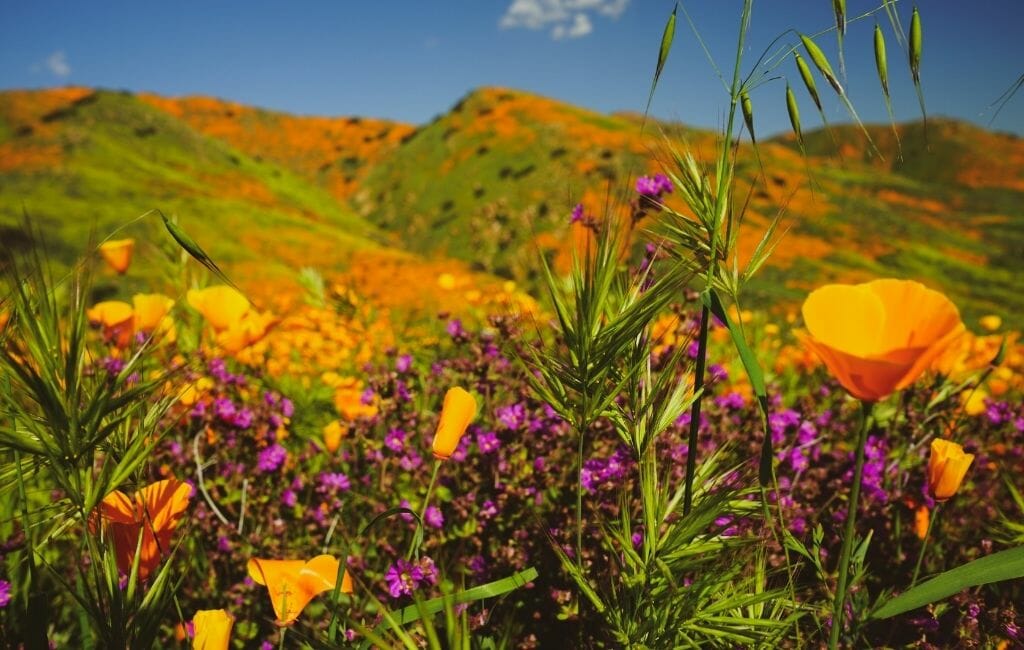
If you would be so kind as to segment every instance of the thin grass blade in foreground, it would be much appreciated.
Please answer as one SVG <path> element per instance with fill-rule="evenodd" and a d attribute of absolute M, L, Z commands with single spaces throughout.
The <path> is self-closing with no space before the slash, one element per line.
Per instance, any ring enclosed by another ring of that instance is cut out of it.
<path fill-rule="evenodd" d="M 869 616 L 874 619 L 886 619 L 946 598 L 967 588 L 1002 581 L 1024 578 L 1024 546 L 1019 546 L 978 559 L 945 572 L 887 601 Z"/>

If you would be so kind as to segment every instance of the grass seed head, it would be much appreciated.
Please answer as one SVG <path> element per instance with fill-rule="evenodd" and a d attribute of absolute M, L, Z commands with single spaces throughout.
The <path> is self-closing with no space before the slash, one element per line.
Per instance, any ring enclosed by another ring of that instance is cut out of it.
<path fill-rule="evenodd" d="M 825 54 L 813 40 L 806 36 L 801 34 L 800 37 L 809 57 L 829 83 L 840 96 L 845 94 L 843 88 L 833 70 Z"/>
<path fill-rule="evenodd" d="M 876 24 L 874 32 L 874 48 L 877 72 L 884 93 L 888 98 L 889 92 L 887 63 L 885 42 L 883 33 L 879 25 Z"/>
<path fill-rule="evenodd" d="M 795 57 L 796 64 L 800 75 L 811 97 L 819 111 L 822 111 L 822 106 L 814 78 L 806 61 L 797 51 Z"/>
<path fill-rule="evenodd" d="M 920 16 L 917 8 L 914 7 L 912 15 L 909 38 L 909 56 L 911 72 L 915 83 L 920 83 L 920 67 L 922 52 L 922 30 Z"/>

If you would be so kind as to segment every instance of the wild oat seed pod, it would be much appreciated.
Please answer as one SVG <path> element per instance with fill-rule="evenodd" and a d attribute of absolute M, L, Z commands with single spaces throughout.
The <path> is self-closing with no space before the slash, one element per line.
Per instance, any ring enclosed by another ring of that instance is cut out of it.
<path fill-rule="evenodd" d="M 798 141 L 802 146 L 803 142 L 799 110 L 795 95 L 787 83 L 786 90 L 786 98 L 787 110 L 792 127 Z"/>
<path fill-rule="evenodd" d="M 884 36 L 880 26 L 876 24 L 874 32 L 874 47 L 877 71 L 884 95 L 889 97 L 889 91 L 886 50 Z"/>
<path fill-rule="evenodd" d="M 457 447 L 468 426 L 475 417 L 477 409 L 476 399 L 468 392 L 460 387 L 453 387 L 446 392 L 438 425 L 433 441 L 432 448 L 434 457 L 443 460 L 450 457 Z"/>
<path fill-rule="evenodd" d="M 886 279 L 857 285 L 830 284 L 815 290 L 806 299 L 802 308 L 806 331 L 798 334 L 804 345 L 817 354 L 840 384 L 854 397 L 873 403 L 913 384 L 930 365 L 964 334 L 965 329 L 956 306 L 943 294 L 914 281 Z"/>
<path fill-rule="evenodd" d="M 945 501 L 952 497 L 958 490 L 974 458 L 973 454 L 965 453 L 961 445 L 947 440 L 936 439 L 931 442 L 931 452 L 928 465 L 928 484 L 929 492 L 936 501 Z"/>
<path fill-rule="evenodd" d="M 99 247 L 99 252 L 101 256 L 112 269 L 119 274 L 124 274 L 130 266 L 135 243 L 134 239 L 128 238 L 129 239 L 109 240 L 103 243 Z"/>
<path fill-rule="evenodd" d="M 215 610 L 201 610 L 196 612 L 193 619 L 194 636 L 192 646 L 193 650 L 227 650 L 229 647 L 232 629 L 235 618 L 223 609 Z"/>
<path fill-rule="evenodd" d="M 754 127 L 752 103 L 748 93 L 744 92 L 741 95 L 741 106 L 744 119 L 752 141 L 756 141 Z"/>
<path fill-rule="evenodd" d="M 809 57 L 829 83 L 840 96 L 844 95 L 844 91 L 827 58 L 824 53 L 816 43 L 808 37 L 804 35 L 800 35 L 801 40 Z"/>
<path fill-rule="evenodd" d="M 922 29 L 920 17 L 917 7 L 913 7 L 909 38 L 909 59 L 912 75 L 915 83 L 920 83 L 920 67 L 922 55 Z"/>
<path fill-rule="evenodd" d="M 808 65 L 797 51 L 794 54 L 799 73 L 811 97 L 819 111 L 823 110 L 819 94 L 817 90 L 815 81 Z"/>

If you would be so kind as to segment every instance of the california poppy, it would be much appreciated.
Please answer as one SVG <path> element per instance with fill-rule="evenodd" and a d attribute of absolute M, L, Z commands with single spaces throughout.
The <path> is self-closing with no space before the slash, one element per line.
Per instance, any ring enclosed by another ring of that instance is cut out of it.
<path fill-rule="evenodd" d="M 101 256 L 113 270 L 120 274 L 124 274 L 130 266 L 135 241 L 129 238 L 128 239 L 110 240 L 103 243 L 99 246 L 99 252 Z"/>
<path fill-rule="evenodd" d="M 223 609 L 205 610 L 197 611 L 193 619 L 194 636 L 192 644 L 193 650 L 226 650 L 229 646 L 234 617 Z"/>
<path fill-rule="evenodd" d="M 89 322 L 102 327 L 104 338 L 120 347 L 128 345 L 134 332 L 134 312 L 132 306 L 122 301 L 103 301 L 88 309 L 86 315 Z"/>
<path fill-rule="evenodd" d="M 301 612 L 312 599 L 319 594 L 334 589 L 339 568 L 339 560 L 329 555 L 320 555 L 307 561 L 293 560 L 250 559 L 247 566 L 249 575 L 256 583 L 267 587 L 271 601 L 278 623 L 282 625 L 288 625 L 295 621 Z"/>
<path fill-rule="evenodd" d="M 250 304 L 247 298 L 235 289 L 226 285 L 217 285 L 202 289 L 189 291 L 187 295 L 187 302 L 200 313 L 213 329 L 219 332 L 226 330 L 240 322 L 242 318 L 250 308 Z"/>
<path fill-rule="evenodd" d="M 254 309 L 245 312 L 239 320 L 217 335 L 217 344 L 230 354 L 234 354 L 262 339 L 276 322 L 276 318 L 268 313 L 257 313 Z"/>
<path fill-rule="evenodd" d="M 169 552 L 173 533 L 187 507 L 191 494 L 191 487 L 186 483 L 173 479 L 166 479 L 152 484 L 136 492 L 133 499 L 120 491 L 115 491 L 107 495 L 99 505 L 100 517 L 113 542 L 118 568 L 127 575 L 131 570 L 141 534 L 141 549 L 138 572 L 139 578 L 146 579 Z"/>
<path fill-rule="evenodd" d="M 857 285 L 830 284 L 813 291 L 804 302 L 802 311 L 807 331 L 799 335 L 804 344 L 818 355 L 841 385 L 855 397 L 865 401 L 877 401 L 912 384 L 965 330 L 956 306 L 942 294 L 914 281 L 885 279 Z"/>
<path fill-rule="evenodd" d="M 333 420 L 323 428 L 323 432 L 324 446 L 328 452 L 333 453 L 339 448 L 341 440 L 347 433 L 347 427 L 345 427 L 337 420 Z"/>
<path fill-rule="evenodd" d="M 973 454 L 965 453 L 961 445 L 950 441 L 936 438 L 932 441 L 928 467 L 928 484 L 929 492 L 936 501 L 945 501 L 952 497 L 958 490 L 974 458 Z"/>
<path fill-rule="evenodd" d="M 137 294 L 132 297 L 135 331 L 153 332 L 159 327 L 169 312 L 174 303 L 172 299 L 162 294 L 157 293 L 153 294 Z"/>
<path fill-rule="evenodd" d="M 453 387 L 448 390 L 445 396 L 437 429 L 433 441 L 432 450 L 435 457 L 442 460 L 450 457 L 457 447 L 469 424 L 475 417 L 477 409 L 477 403 L 472 394 L 459 387 Z"/>

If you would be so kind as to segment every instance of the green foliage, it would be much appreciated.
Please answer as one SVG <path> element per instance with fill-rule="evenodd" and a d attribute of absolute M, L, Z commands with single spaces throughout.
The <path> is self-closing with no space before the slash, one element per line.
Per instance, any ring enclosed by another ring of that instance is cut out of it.
<path fill-rule="evenodd" d="M 945 572 L 887 601 L 871 613 L 871 618 L 884 619 L 939 601 L 967 588 L 1007 580 L 1018 579 L 1024 577 L 1024 546 L 1017 547 L 991 554 Z"/>

